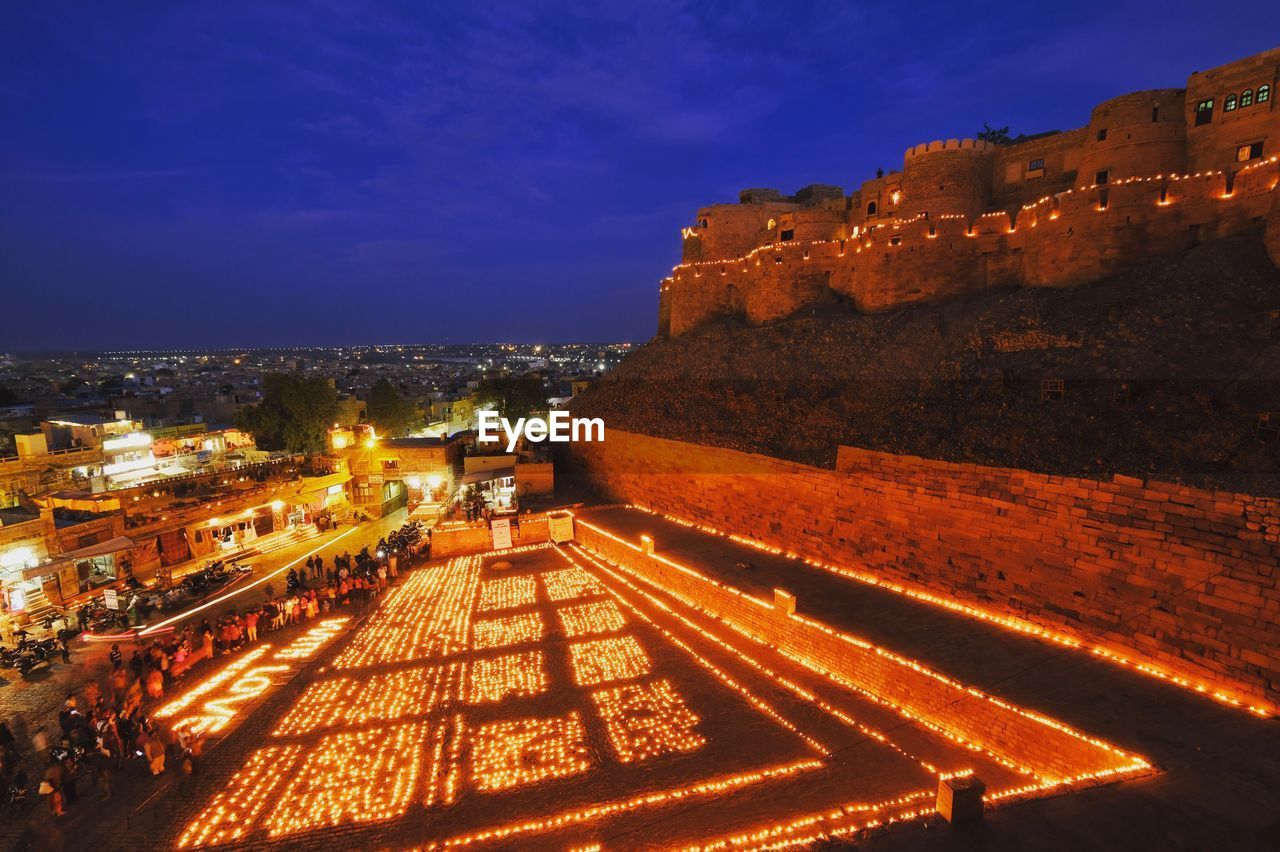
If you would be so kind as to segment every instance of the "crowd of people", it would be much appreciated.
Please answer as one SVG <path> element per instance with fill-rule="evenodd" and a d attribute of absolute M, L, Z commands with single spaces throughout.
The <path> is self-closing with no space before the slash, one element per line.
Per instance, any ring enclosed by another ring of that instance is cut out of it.
<path fill-rule="evenodd" d="M 103 680 L 92 680 L 77 692 L 69 693 L 59 715 L 55 743 L 43 731 L 31 736 L 20 716 L 0 726 L 0 784 L 10 799 L 26 798 L 34 781 L 54 816 L 61 816 L 78 800 L 85 777 L 104 799 L 111 796 L 113 774 L 137 763 L 156 776 L 175 766 L 188 773 L 196 770 L 203 745 L 199 732 L 176 728 L 151 715 L 194 665 L 205 659 L 235 652 L 259 641 L 263 635 L 334 612 L 348 611 L 364 612 L 397 576 L 396 560 L 388 560 L 385 539 L 373 554 L 366 547 L 353 557 L 348 553 L 308 557 L 303 570 L 289 569 L 284 592 L 242 611 L 233 607 L 211 621 L 205 619 L 198 627 L 188 623 L 182 630 L 133 649 L 127 660 L 119 644 L 113 644 L 108 655 L 109 669 Z M 21 757 L 19 745 L 29 739 L 45 760 L 36 779 Z"/>

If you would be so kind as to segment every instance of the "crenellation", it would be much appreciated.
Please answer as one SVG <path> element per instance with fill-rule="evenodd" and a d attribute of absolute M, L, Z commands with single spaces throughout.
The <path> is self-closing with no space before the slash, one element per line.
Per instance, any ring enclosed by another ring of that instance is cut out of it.
<path fill-rule="evenodd" d="M 1269 253 L 1280 264 L 1280 234 L 1274 220 L 1280 119 L 1273 106 L 1280 48 L 1190 76 L 1186 88 L 1137 91 L 1098 104 L 1085 127 L 1022 139 L 1010 144 L 957 138 L 921 143 L 905 150 L 903 169 L 865 181 L 847 197 L 839 187 L 813 184 L 788 197 L 775 190 L 744 189 L 738 203 L 701 208 L 696 227 L 686 228 L 682 261 L 660 288 L 660 334 L 678 335 L 718 316 L 736 315 L 756 324 L 784 317 L 833 292 L 849 297 L 859 311 L 878 311 L 1000 287 L 1069 287 L 1098 280 L 1133 264 L 1253 229 L 1263 230 Z M 707 265 L 718 265 L 716 276 L 702 274 Z"/>

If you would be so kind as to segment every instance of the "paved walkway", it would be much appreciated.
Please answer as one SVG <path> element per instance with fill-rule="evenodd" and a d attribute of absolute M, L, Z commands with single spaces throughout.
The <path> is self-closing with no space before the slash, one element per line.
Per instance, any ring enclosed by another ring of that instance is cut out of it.
<path fill-rule="evenodd" d="M 110 644 L 74 641 L 70 665 L 56 662 L 23 678 L 16 670 L 0 669 L 0 719 L 6 720 L 24 747 L 24 760 L 35 785 L 44 769 L 46 755 L 35 755 L 30 739 L 38 730 L 60 736 L 56 714 L 69 693 L 81 691 L 89 682 L 107 677 Z M 345 526 L 254 559 L 254 573 L 230 592 L 235 597 L 188 611 L 172 625 L 177 630 L 206 618 L 212 620 L 225 611 L 265 600 L 267 587 L 276 595 L 284 591 L 283 574 L 257 586 L 251 585 L 317 551 L 327 559 L 346 550 L 355 553 L 366 544 L 370 546 L 405 522 L 403 509 L 387 517 L 355 527 Z M 75 828 L 96 808 L 102 797 L 92 789 L 58 826 L 54 826 L 43 798 L 33 794 L 20 813 L 0 815 L 0 849 L 17 848 L 47 849 L 88 848 L 70 839 L 78 836 Z M 113 812 L 139 800 L 156 784 L 139 766 L 131 766 L 116 775 Z M 203 662 L 184 683 L 186 689 L 207 675 L 213 667 Z M 135 646 L 121 642 L 126 658 Z"/>
<path fill-rule="evenodd" d="M 583 513 L 589 521 L 637 544 L 641 534 L 651 534 L 663 555 L 769 599 L 775 586 L 796 593 L 800 612 L 862 637 L 1027 708 L 1035 709 L 1151 759 L 1165 771 L 1161 775 L 993 811 L 982 829 L 970 833 L 906 831 L 877 838 L 864 848 L 877 849 L 1275 849 L 1280 827 L 1280 722 L 1262 719 L 1101 660 L 872 586 L 851 580 L 632 509 L 612 508 Z"/>

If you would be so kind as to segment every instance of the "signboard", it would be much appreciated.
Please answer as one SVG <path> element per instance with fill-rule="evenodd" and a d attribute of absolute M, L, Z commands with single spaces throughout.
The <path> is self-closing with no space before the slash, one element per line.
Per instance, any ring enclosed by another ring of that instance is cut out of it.
<path fill-rule="evenodd" d="M 510 520 L 505 518 L 498 520 L 494 520 L 491 525 L 491 531 L 493 547 L 496 550 L 506 549 L 512 547 L 512 542 Z"/>
<path fill-rule="evenodd" d="M 61 566 L 58 573 L 59 586 L 63 602 L 78 594 L 80 589 L 79 567 L 73 562 Z"/>
<path fill-rule="evenodd" d="M 567 514 L 549 515 L 550 537 L 554 543 L 560 544 L 572 541 L 574 537 L 573 517 Z"/>
<path fill-rule="evenodd" d="M 115 611 L 120 609 L 119 604 L 119 597 L 118 592 L 114 589 L 106 589 L 104 592 L 104 606 L 109 610 Z"/>

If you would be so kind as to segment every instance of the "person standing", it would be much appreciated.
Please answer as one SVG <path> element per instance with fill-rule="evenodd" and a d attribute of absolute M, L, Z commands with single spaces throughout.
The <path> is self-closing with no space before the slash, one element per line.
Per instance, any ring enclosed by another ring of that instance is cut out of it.
<path fill-rule="evenodd" d="M 48 796 L 51 814 L 55 817 L 65 815 L 63 795 L 63 786 L 65 778 L 65 771 L 61 762 L 52 756 L 45 772 L 44 778 L 40 786 L 40 793 Z"/>
<path fill-rule="evenodd" d="M 109 656 L 113 671 L 121 668 L 123 664 L 123 656 L 118 644 L 113 644 L 110 651 Z"/>
<path fill-rule="evenodd" d="M 58 645 L 63 663 L 68 665 L 71 661 L 70 656 L 69 643 L 65 631 L 61 631 L 58 638 Z"/>

